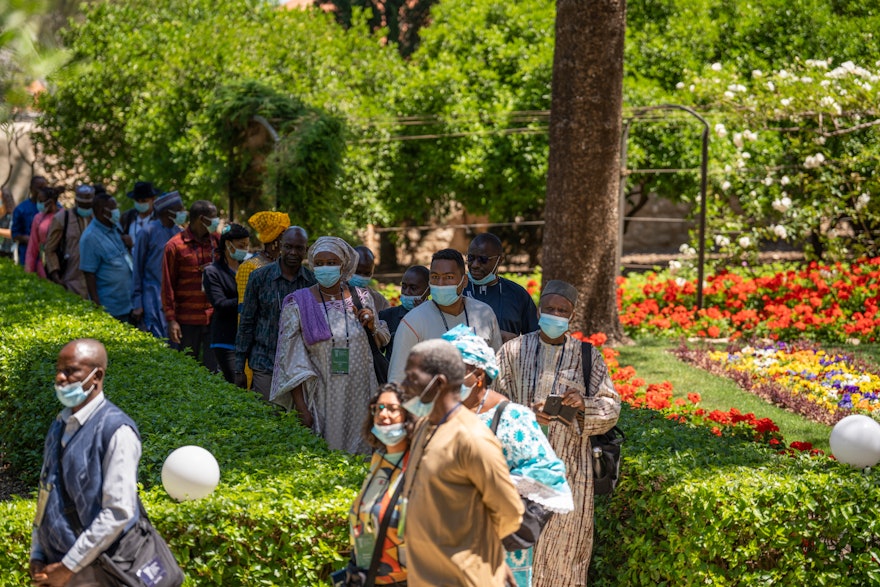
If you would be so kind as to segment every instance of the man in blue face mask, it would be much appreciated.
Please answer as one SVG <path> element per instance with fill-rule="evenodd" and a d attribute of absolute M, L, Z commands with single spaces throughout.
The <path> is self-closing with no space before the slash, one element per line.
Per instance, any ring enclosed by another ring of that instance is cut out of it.
<path fill-rule="evenodd" d="M 575 510 L 564 516 L 554 516 L 544 528 L 534 552 L 534 586 L 576 585 L 586 583 L 592 548 L 593 518 L 593 480 L 590 436 L 605 433 L 616 425 L 620 409 L 620 397 L 614 387 L 601 352 L 591 346 L 585 346 L 568 333 L 579 293 L 571 284 L 558 280 L 550 280 L 544 284 L 539 304 L 539 331 L 523 335 L 506 343 L 498 354 L 499 375 L 495 382 L 495 390 L 516 402 L 531 407 L 535 412 L 537 421 L 546 429 L 551 446 L 565 463 L 567 480 L 573 491 Z M 585 381 L 583 370 L 585 354 L 589 351 L 590 369 L 589 381 Z M 567 546 L 566 556 L 559 556 L 559 547 Z M 573 414 L 570 420 L 565 414 Z"/>
<path fill-rule="evenodd" d="M 410 311 L 427 300 L 429 295 L 429 271 L 425 266 L 415 265 L 408 268 L 405 272 L 400 283 L 401 288 L 400 305 L 385 309 L 379 312 L 379 319 L 385 321 L 391 333 L 391 340 L 385 348 L 384 353 L 386 357 L 390 358 L 392 353 L 395 333 L 403 317 Z"/>
<path fill-rule="evenodd" d="M 108 356 L 102 343 L 92 339 L 79 339 L 64 345 L 58 356 L 55 379 L 55 395 L 65 407 L 51 425 L 47 436 L 40 479 L 37 511 L 32 534 L 29 571 L 35 585 L 105 585 L 114 584 L 95 561 L 131 524 L 138 512 L 137 468 L 141 453 L 141 443 L 136 423 L 103 395 Z"/>
<path fill-rule="evenodd" d="M 364 245 L 353 247 L 358 254 L 359 259 L 355 273 L 348 281 L 349 285 L 365 289 L 369 292 L 374 302 L 377 311 L 381 311 L 390 308 L 389 302 L 382 294 L 370 287 L 375 267 L 375 257 L 372 251 Z"/>
<path fill-rule="evenodd" d="M 132 243 L 136 243 L 139 232 L 146 227 L 149 222 L 155 218 L 154 211 L 154 203 L 157 197 L 161 193 L 149 182 L 143 181 L 139 181 L 135 183 L 133 190 L 127 193 L 127 197 L 134 201 L 133 207 L 121 215 L 121 225 L 123 233 L 131 237 Z"/>
<path fill-rule="evenodd" d="M 504 258 L 502 243 L 496 235 L 489 233 L 483 233 L 476 236 L 469 245 L 467 254 L 468 272 L 468 286 L 465 290 L 465 294 L 489 305 L 493 310 L 499 323 L 503 342 L 529 332 L 538 330 L 537 308 L 529 293 L 521 286 L 515 282 L 498 275 L 500 265 Z"/>
<path fill-rule="evenodd" d="M 440 337 L 452 328 L 460 324 L 464 324 L 485 340 L 490 347 L 497 351 L 502 343 L 500 330 L 495 315 L 490 306 L 473 298 L 461 295 L 468 284 L 463 255 L 454 249 L 444 249 L 433 254 L 429 276 L 430 302 L 419 305 L 402 318 L 396 334 L 389 367 L 389 381 L 398 382 L 402 381 L 406 358 L 412 347 L 419 342 Z"/>
<path fill-rule="evenodd" d="M 79 242 L 83 233 L 91 220 L 93 202 L 95 191 L 91 185 L 79 185 L 75 190 L 75 209 L 62 209 L 56 213 L 50 226 L 45 246 L 45 266 L 48 278 L 85 299 L 89 297 L 84 275 L 80 270 Z"/>
<path fill-rule="evenodd" d="M 84 230 L 79 243 L 80 262 L 79 267 L 83 273 L 90 299 L 120 321 L 128 322 L 132 311 L 131 296 L 133 261 L 128 249 L 124 243 L 118 226 L 119 212 L 115 199 L 106 192 L 95 196 L 93 202 L 93 220 Z"/>
<path fill-rule="evenodd" d="M 411 454 L 401 498 L 404 505 L 399 526 L 409 547 L 407 554 L 408 583 L 412 585 L 454 585 L 478 587 L 500 587 L 509 584 L 501 540 L 518 529 L 522 520 L 523 505 L 511 478 L 498 440 L 485 424 L 461 403 L 465 367 L 457 348 L 442 339 L 419 342 L 408 354 L 402 386 L 410 399 L 402 405 L 409 411 L 422 416 L 413 432 Z"/>

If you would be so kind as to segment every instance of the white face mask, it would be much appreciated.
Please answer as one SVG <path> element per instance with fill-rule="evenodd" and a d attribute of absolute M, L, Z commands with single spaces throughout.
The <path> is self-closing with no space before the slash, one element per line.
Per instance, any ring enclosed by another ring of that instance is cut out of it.
<path fill-rule="evenodd" d="M 387 447 L 395 446 L 403 440 L 407 434 L 404 422 L 387 425 L 381 425 L 375 424 L 371 430 L 375 437 Z"/>
<path fill-rule="evenodd" d="M 422 402 L 422 398 L 430 389 L 439 376 L 435 375 L 425 387 L 420 394 L 406 401 L 402 406 L 417 418 L 421 418 L 426 416 L 431 413 L 436 399 L 436 394 L 434 399 L 427 403 Z"/>

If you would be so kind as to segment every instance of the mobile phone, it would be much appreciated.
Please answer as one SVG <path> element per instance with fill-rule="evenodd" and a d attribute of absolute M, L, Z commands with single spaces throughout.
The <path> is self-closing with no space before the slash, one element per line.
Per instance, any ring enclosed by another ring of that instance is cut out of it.
<path fill-rule="evenodd" d="M 554 419 L 560 420 L 568 424 L 572 423 L 577 413 L 577 407 L 562 405 L 563 396 L 548 396 L 545 401 L 543 408 L 543 412 Z"/>

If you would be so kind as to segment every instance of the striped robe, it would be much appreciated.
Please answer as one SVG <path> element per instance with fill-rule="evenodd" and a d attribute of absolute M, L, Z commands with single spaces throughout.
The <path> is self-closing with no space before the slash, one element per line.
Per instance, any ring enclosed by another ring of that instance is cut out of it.
<path fill-rule="evenodd" d="M 589 436 L 606 432 L 616 424 L 620 410 L 620 398 L 614 387 L 601 353 L 593 348 L 590 389 L 596 391 L 591 397 L 586 397 L 582 366 L 581 342 L 567 335 L 563 344 L 551 345 L 542 341 L 538 330 L 509 341 L 499 350 L 498 359 L 500 372 L 494 388 L 514 401 L 527 406 L 543 401 L 551 394 L 562 395 L 569 387 L 578 389 L 585 398 L 585 415 L 570 426 L 557 421 L 550 423 L 548 438 L 553 449 L 566 465 L 567 477 L 573 495 L 575 508 L 573 513 L 554 516 L 543 530 L 535 550 L 533 587 L 587 586 L 587 574 L 592 550 L 593 532 L 593 489 L 592 460 Z"/>

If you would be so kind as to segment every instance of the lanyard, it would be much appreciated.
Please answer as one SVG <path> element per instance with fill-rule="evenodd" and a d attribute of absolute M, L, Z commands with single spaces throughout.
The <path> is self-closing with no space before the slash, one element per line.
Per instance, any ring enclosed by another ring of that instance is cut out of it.
<path fill-rule="evenodd" d="M 534 403 L 537 391 L 539 367 L 540 363 L 539 361 L 543 346 L 539 338 L 537 349 L 536 347 L 534 368 L 529 404 Z M 558 380 L 563 358 L 565 351 L 566 339 L 563 343 L 559 353 L 555 370 L 553 382 L 550 389 L 550 395 L 554 395 L 554 391 Z"/>
<path fill-rule="evenodd" d="M 345 348 L 349 348 L 349 331 L 347 307 L 345 301 L 343 289 L 342 285 L 340 285 L 340 297 L 341 297 L 343 317 L 345 325 Z M 331 333 L 331 340 L 335 341 L 335 337 L 327 308 L 325 299 L 319 286 L 318 291 L 322 301 L 322 306 L 324 310 L 327 321 L 328 327 Z M 353 293 L 349 295 L 357 295 Z"/>
<path fill-rule="evenodd" d="M 449 327 L 443 312 L 435 301 L 432 300 L 440 315 L 442 321 L 444 325 L 445 331 L 449 332 Z M 465 318 L 465 325 L 469 327 L 469 320 L 467 310 L 467 305 L 464 296 L 462 299 Z"/>

